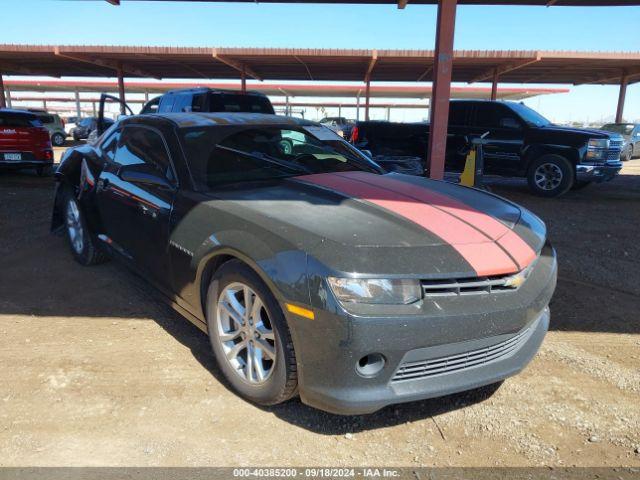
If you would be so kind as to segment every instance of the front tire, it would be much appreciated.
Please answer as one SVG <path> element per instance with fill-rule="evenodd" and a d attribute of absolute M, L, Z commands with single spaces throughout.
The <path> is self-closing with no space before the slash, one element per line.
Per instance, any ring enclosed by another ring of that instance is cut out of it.
<path fill-rule="evenodd" d="M 66 138 L 66 136 L 61 133 L 57 132 L 52 135 L 51 140 L 53 145 L 59 147 L 64 145 Z"/>
<path fill-rule="evenodd" d="M 573 186 L 575 178 L 574 168 L 568 160 L 560 155 L 551 154 L 549 155 L 544 155 L 532 162 L 529 168 L 527 178 L 531 191 L 537 195 L 545 197 L 557 197 L 564 194 Z"/>
<path fill-rule="evenodd" d="M 107 260 L 107 256 L 100 250 L 96 247 L 94 238 L 88 228 L 83 213 L 71 188 L 65 188 L 62 194 L 62 211 L 68 243 L 75 260 L 82 265 L 87 266 L 102 263 Z"/>
<path fill-rule="evenodd" d="M 209 336 L 213 351 L 220 369 L 231 386 L 243 397 L 254 403 L 266 406 L 281 403 L 293 397 L 297 391 L 297 369 L 295 353 L 288 325 L 278 302 L 258 275 L 245 264 L 237 260 L 231 260 L 223 265 L 214 275 L 208 288 L 206 313 Z"/>
<path fill-rule="evenodd" d="M 633 147 L 632 145 L 628 145 L 624 152 L 621 155 L 620 160 L 624 162 L 626 162 L 632 159 L 633 157 Z"/>

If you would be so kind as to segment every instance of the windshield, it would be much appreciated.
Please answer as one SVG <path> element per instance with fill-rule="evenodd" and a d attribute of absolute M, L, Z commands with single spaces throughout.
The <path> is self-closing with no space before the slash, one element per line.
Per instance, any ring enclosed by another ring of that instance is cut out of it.
<path fill-rule="evenodd" d="M 543 116 L 534 110 L 527 106 L 521 103 L 508 103 L 508 106 L 514 110 L 526 123 L 532 126 L 543 127 L 551 124 L 551 122 Z"/>
<path fill-rule="evenodd" d="M 606 124 L 600 129 L 605 131 L 617 133 L 624 135 L 631 135 L 635 125 L 633 124 Z"/>
<path fill-rule="evenodd" d="M 225 136 L 220 133 L 222 129 L 214 127 L 194 128 L 183 129 L 181 135 L 191 172 L 199 188 L 210 189 L 224 184 L 276 179 L 309 174 L 349 171 L 364 171 L 383 173 L 382 169 L 333 132 L 324 127 L 314 126 L 302 127 L 298 129 L 264 126 L 245 129 Z"/>

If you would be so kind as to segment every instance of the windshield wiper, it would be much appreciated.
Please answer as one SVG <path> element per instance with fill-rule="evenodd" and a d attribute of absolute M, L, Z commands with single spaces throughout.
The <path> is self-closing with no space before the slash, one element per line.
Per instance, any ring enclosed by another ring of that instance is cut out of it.
<path fill-rule="evenodd" d="M 257 153 L 252 153 L 228 147 L 219 144 L 215 146 L 220 149 L 249 157 L 271 163 L 298 173 L 303 173 L 308 174 L 313 173 L 309 169 L 300 165 L 285 160 L 281 160 L 261 152 Z"/>

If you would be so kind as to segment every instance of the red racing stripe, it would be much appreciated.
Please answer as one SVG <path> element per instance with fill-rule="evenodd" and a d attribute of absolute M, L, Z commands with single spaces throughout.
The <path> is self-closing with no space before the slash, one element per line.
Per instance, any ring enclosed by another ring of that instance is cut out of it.
<path fill-rule="evenodd" d="M 420 201 L 428 203 L 456 217 L 472 226 L 500 245 L 513 259 L 518 265 L 520 269 L 526 268 L 536 257 L 535 251 L 516 233 L 493 217 L 474 208 L 459 200 L 429 189 L 384 176 L 372 174 L 365 172 L 346 172 L 337 174 L 344 177 L 357 179 L 363 182 L 405 194 Z"/>
<path fill-rule="evenodd" d="M 394 191 L 337 174 L 328 173 L 300 176 L 297 180 L 325 187 L 351 197 L 372 203 L 407 219 L 427 230 L 440 238 L 446 243 L 452 246 L 471 266 L 476 272 L 478 276 L 487 276 L 514 273 L 520 269 L 505 251 L 492 240 L 472 226 L 453 215 L 405 194 Z"/>

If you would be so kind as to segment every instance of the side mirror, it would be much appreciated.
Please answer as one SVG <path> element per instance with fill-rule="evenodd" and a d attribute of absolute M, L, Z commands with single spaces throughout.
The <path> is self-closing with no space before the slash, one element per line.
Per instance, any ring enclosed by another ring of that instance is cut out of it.
<path fill-rule="evenodd" d="M 502 128 L 513 129 L 519 129 L 522 127 L 521 126 L 518 121 L 511 117 L 500 118 L 499 126 Z"/>
<path fill-rule="evenodd" d="M 131 183 L 137 184 L 152 185 L 171 189 L 175 188 L 172 184 L 158 169 L 151 165 L 147 164 L 136 164 L 132 165 L 123 165 L 118 172 L 118 177 L 122 180 Z"/>

